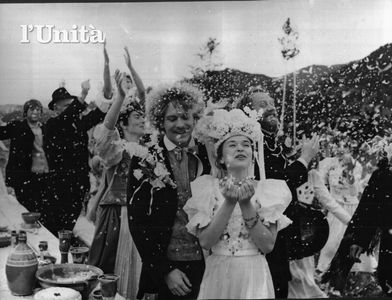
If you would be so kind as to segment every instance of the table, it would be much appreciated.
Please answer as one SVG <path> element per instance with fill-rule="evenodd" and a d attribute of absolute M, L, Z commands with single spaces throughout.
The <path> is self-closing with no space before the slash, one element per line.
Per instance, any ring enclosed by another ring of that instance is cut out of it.
<path fill-rule="evenodd" d="M 38 255 L 39 251 L 38 245 L 40 241 L 44 240 L 48 242 L 48 252 L 57 259 L 58 264 L 61 260 L 61 254 L 59 250 L 59 243 L 58 238 L 54 236 L 51 232 L 44 227 L 39 228 L 33 232 L 33 230 L 26 230 L 20 227 L 23 222 L 23 220 L 20 213 L 27 212 L 27 209 L 18 202 L 15 197 L 8 195 L 0 195 L 0 220 L 1 224 L 7 225 L 9 230 L 25 230 L 27 234 L 27 243 Z M 21 297 L 12 295 L 8 288 L 5 272 L 7 257 L 12 250 L 11 246 L 4 248 L 0 248 L 0 300 L 20 300 L 24 299 L 29 300 L 33 299 L 33 295 Z M 82 238 L 89 247 L 93 237 L 94 229 L 94 225 L 88 222 L 85 218 L 81 217 L 79 230 L 76 231 Z M 124 298 L 117 294 L 114 300 L 124 300 Z M 72 259 L 70 252 L 68 259 L 71 263 Z"/>
<path fill-rule="evenodd" d="M 24 229 L 20 227 L 23 222 L 23 220 L 20 213 L 27 212 L 27 209 L 18 202 L 15 197 L 8 195 L 0 195 L 0 217 L 1 223 L 7 225 L 10 230 L 25 230 L 27 234 L 27 243 L 38 255 L 39 251 L 38 245 L 40 241 L 44 240 L 48 242 L 48 250 L 52 256 L 56 257 L 58 263 L 61 261 L 61 255 L 59 249 L 59 241 L 54 235 L 43 226 L 34 230 Z M 12 250 L 11 246 L 4 248 L 0 248 L 0 299 L 33 299 L 32 296 L 21 297 L 13 296 L 9 291 L 5 274 L 5 268 L 7 257 Z M 69 254 L 69 261 L 71 261 L 71 254 Z"/>

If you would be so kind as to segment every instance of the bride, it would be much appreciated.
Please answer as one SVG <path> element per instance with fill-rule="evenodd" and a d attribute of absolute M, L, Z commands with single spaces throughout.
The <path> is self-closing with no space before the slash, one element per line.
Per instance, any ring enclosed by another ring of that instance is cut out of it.
<path fill-rule="evenodd" d="M 187 228 L 189 232 L 197 236 L 202 247 L 212 254 L 206 258 L 206 268 L 202 282 L 198 299 L 235 299 L 274 298 L 274 290 L 271 276 L 265 255 L 272 251 L 277 235 L 277 231 L 289 225 L 291 221 L 282 213 L 291 201 L 291 193 L 284 180 L 265 179 L 262 146 L 257 148 L 257 143 L 262 144 L 262 135 L 259 123 L 255 120 L 248 117 L 240 110 L 236 109 L 229 111 L 217 109 L 211 114 L 205 115 L 198 123 L 195 132 L 197 137 L 208 145 L 211 165 L 216 167 L 212 175 L 205 175 L 198 178 L 191 184 L 192 190 L 192 196 L 184 208 L 188 215 L 189 221 Z M 253 177 L 255 159 L 260 167 L 261 181 L 256 181 Z"/>

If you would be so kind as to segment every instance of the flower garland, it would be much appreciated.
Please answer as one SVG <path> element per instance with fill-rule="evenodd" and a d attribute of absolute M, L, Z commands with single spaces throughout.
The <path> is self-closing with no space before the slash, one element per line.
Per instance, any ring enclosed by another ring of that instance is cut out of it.
<path fill-rule="evenodd" d="M 204 95 L 198 88 L 190 84 L 183 82 L 178 82 L 173 85 L 163 85 L 156 88 L 149 93 L 146 100 L 146 112 L 147 118 L 153 128 L 161 130 L 161 125 L 163 118 L 163 111 L 168 104 L 172 102 L 179 104 L 186 108 L 192 108 L 194 114 L 199 118 L 205 106 L 204 101 Z"/>
<path fill-rule="evenodd" d="M 151 185 L 150 194 L 150 203 L 148 215 L 150 215 L 153 201 L 153 194 L 155 189 L 159 190 L 167 185 L 173 188 L 177 188 L 176 184 L 170 176 L 170 173 L 166 167 L 163 153 L 163 149 L 158 142 L 159 134 L 157 131 L 153 131 L 150 137 L 150 141 L 145 146 L 128 143 L 123 143 L 123 148 L 128 152 L 131 157 L 137 157 L 140 159 L 138 168 L 133 169 L 133 175 L 138 180 L 144 179 L 139 186 L 134 192 L 130 202 L 132 202 L 134 196 L 144 183 L 148 183 Z"/>

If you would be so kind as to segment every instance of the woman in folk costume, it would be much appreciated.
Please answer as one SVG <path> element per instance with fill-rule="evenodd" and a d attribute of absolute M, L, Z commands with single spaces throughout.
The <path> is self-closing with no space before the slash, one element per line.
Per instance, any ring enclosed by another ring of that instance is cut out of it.
<path fill-rule="evenodd" d="M 380 258 L 381 252 L 381 246 L 380 239 L 382 236 L 382 227 L 384 227 L 386 233 L 390 228 L 388 222 L 382 223 L 390 219 L 389 212 L 384 206 L 379 206 L 379 201 L 388 200 L 390 192 L 390 176 L 389 162 L 388 158 L 382 156 L 366 185 L 356 210 L 344 234 L 344 237 L 335 256 L 332 261 L 329 269 L 324 274 L 320 282 L 328 285 L 329 289 L 333 291 L 337 294 L 344 294 L 344 296 L 376 297 L 380 295 L 380 287 L 388 294 L 388 288 L 380 279 L 380 274 L 390 267 L 383 265 Z M 387 154 L 383 151 L 391 151 L 392 147 L 388 145 L 388 139 L 383 139 L 376 137 L 366 146 L 367 150 L 368 158 L 378 160 L 380 154 Z M 362 247 L 367 251 L 361 251 L 354 254 L 350 247 L 355 244 L 359 245 L 358 240 L 366 240 L 366 247 Z M 368 235 L 369 231 L 373 234 Z M 390 274 L 388 269 L 386 273 Z"/>
<path fill-rule="evenodd" d="M 96 196 L 90 201 L 86 218 L 94 221 L 97 213 L 95 233 L 89 257 L 89 263 L 99 267 L 106 273 L 115 273 L 121 276 L 118 285 L 118 293 L 127 299 L 135 299 L 141 267 L 141 260 L 130 234 L 128 225 L 126 201 L 126 188 L 129 166 L 131 159 L 132 153 L 142 147 L 139 142 L 145 131 L 144 110 L 139 102 L 127 96 L 127 92 L 134 85 L 129 80 L 129 75 L 121 74 L 117 69 L 115 76 L 117 86 L 116 97 L 102 124 L 96 128 L 95 134 L 97 151 L 105 168 L 102 181 Z"/>
<path fill-rule="evenodd" d="M 248 118 L 239 108 L 228 111 L 221 109 L 216 109 L 199 120 L 195 133 L 198 138 L 204 141 L 208 148 L 211 165 L 215 167 L 211 175 L 205 175 L 198 178 L 191 184 L 192 190 L 192 197 L 183 208 L 189 216 L 188 231 L 198 237 L 201 245 L 205 249 L 210 250 L 211 254 L 206 260 L 206 268 L 201 285 L 198 299 L 235 299 L 274 298 L 274 290 L 271 276 L 265 254 L 273 250 L 277 231 L 289 225 L 291 221 L 282 213 L 291 201 L 291 193 L 284 180 L 265 179 L 262 140 L 262 135 L 260 126 L 256 119 Z M 260 167 L 260 181 L 255 181 L 253 176 L 256 158 Z"/>
<path fill-rule="evenodd" d="M 326 158 L 320 162 L 319 166 L 320 176 L 329 187 L 330 192 L 333 198 L 352 216 L 357 208 L 359 202 L 360 182 L 362 174 L 362 167 L 360 163 L 354 159 L 346 148 L 340 148 L 337 157 Z M 328 268 L 337 250 L 348 225 L 343 223 L 332 214 L 330 212 L 327 217 L 330 228 L 330 234 L 326 244 L 321 251 L 317 267 L 318 272 L 324 273 Z"/>
<path fill-rule="evenodd" d="M 297 189 L 297 193 L 298 201 L 307 205 L 313 205 L 316 199 L 323 209 L 327 209 L 332 214 L 341 222 L 346 225 L 350 222 L 351 216 L 331 195 L 322 180 L 319 173 L 316 168 L 311 168 L 308 174 L 308 181 Z M 300 259 L 290 260 L 290 271 L 292 275 L 292 279 L 289 282 L 289 289 L 288 298 L 327 298 L 327 296 L 318 286 L 315 281 L 315 259 L 313 255 L 311 255 Z M 313 166 L 318 162 L 314 161 L 309 164 Z"/>

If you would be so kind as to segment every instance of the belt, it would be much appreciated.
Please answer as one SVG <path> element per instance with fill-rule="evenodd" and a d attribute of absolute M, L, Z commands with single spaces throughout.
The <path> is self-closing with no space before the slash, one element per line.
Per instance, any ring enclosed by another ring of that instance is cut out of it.
<path fill-rule="evenodd" d="M 237 250 L 233 251 L 228 249 L 218 248 L 220 249 L 212 249 L 212 253 L 217 255 L 230 256 L 247 256 L 264 255 L 257 249 L 249 249 Z"/>

